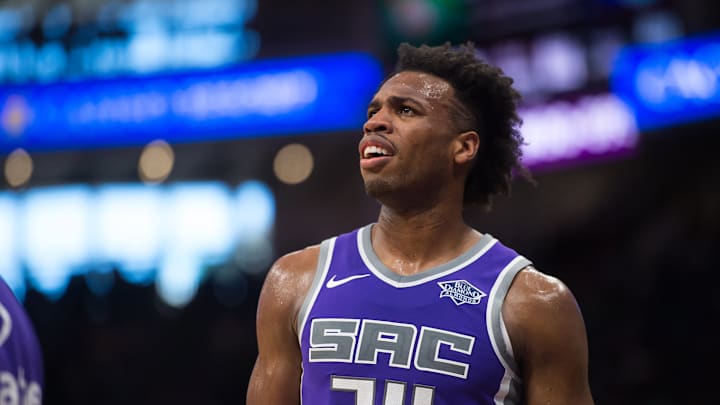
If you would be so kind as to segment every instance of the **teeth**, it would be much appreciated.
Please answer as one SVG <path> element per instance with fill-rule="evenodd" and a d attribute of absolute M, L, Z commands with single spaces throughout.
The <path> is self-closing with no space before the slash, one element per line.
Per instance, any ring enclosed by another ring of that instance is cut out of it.
<path fill-rule="evenodd" d="M 370 155 L 375 154 L 380 154 L 385 156 L 389 156 L 390 154 L 387 150 L 381 147 L 371 145 L 366 147 L 363 152 L 363 157 L 366 158 L 370 157 Z"/>

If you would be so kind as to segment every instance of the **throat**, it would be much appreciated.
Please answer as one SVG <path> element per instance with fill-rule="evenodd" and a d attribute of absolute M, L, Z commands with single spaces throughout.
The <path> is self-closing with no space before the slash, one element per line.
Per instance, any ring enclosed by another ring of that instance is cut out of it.
<path fill-rule="evenodd" d="M 394 222 L 383 221 L 381 215 L 381 220 L 371 229 L 371 244 L 379 260 L 389 269 L 397 274 L 405 276 L 418 274 L 450 261 L 467 251 L 480 239 L 481 234 L 463 223 L 453 226 L 446 223 L 438 224 L 416 224 L 412 227 L 407 224 L 402 226 Z"/>
<path fill-rule="evenodd" d="M 396 258 L 389 263 L 385 263 L 387 268 L 391 270 L 392 272 L 402 276 L 408 276 L 418 274 L 434 266 L 421 266 L 419 262 L 415 261 L 410 261 L 398 258 Z"/>

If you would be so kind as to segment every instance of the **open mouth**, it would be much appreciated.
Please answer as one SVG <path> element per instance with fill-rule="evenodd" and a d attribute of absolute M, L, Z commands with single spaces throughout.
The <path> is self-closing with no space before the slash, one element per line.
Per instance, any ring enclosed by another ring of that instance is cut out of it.
<path fill-rule="evenodd" d="M 389 151 L 383 147 L 375 145 L 368 145 L 363 148 L 361 155 L 363 159 L 370 159 L 380 157 L 392 156 L 393 154 Z"/>

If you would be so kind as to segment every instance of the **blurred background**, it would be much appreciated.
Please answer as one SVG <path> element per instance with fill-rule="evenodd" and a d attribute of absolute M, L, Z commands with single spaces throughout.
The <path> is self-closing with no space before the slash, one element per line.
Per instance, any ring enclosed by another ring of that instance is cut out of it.
<path fill-rule="evenodd" d="M 474 41 L 479 56 L 501 67 L 521 92 L 525 160 L 539 184 L 516 183 L 512 197 L 497 199 L 491 214 L 467 211 L 467 221 L 531 258 L 539 269 L 562 279 L 573 290 L 585 316 L 590 348 L 590 381 L 597 404 L 715 404 L 719 350 L 720 276 L 712 268 L 720 243 L 720 3 L 711 0 L 328 0 L 22 0 L 0 2 L 0 272 L 26 307 L 40 337 L 46 364 L 45 404 L 242 404 L 257 350 L 254 325 L 258 294 L 269 265 L 281 255 L 376 220 L 378 205 L 363 193 L 355 156 L 367 104 L 382 78 L 393 69 L 396 45 Z"/>

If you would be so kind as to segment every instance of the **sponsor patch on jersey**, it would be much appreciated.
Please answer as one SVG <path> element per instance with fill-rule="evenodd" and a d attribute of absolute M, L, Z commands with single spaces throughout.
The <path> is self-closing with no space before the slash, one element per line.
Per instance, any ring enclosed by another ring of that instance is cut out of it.
<path fill-rule="evenodd" d="M 465 304 L 479 304 L 483 297 L 488 295 L 467 281 L 465 280 L 454 280 L 452 281 L 446 281 L 437 283 L 441 288 L 440 298 L 444 297 L 448 297 L 458 306 Z"/>

